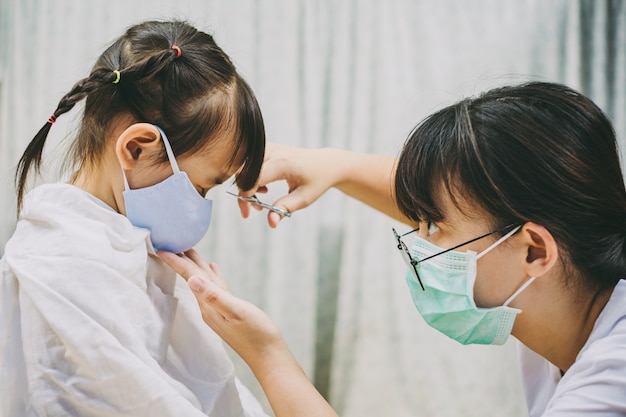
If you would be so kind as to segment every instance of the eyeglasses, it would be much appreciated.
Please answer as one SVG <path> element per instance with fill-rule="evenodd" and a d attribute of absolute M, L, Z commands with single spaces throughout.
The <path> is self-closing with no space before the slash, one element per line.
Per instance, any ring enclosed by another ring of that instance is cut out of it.
<path fill-rule="evenodd" d="M 291 217 L 291 213 L 281 208 L 265 203 L 261 201 L 254 195 L 250 197 L 244 197 L 233 193 L 227 190 L 227 193 L 238 198 L 240 200 L 245 201 L 250 203 L 261 207 L 277 213 L 283 216 Z"/>
<path fill-rule="evenodd" d="M 429 256 L 420 260 L 415 260 L 411 255 L 405 243 L 400 239 L 403 237 L 414 232 L 419 230 L 419 227 L 410 231 L 400 235 L 393 227 L 392 230 L 397 243 L 397 247 L 408 266 L 410 266 L 415 277 L 418 281 L 422 289 L 425 290 L 425 289 L 418 272 L 418 264 L 425 261 L 476 241 L 498 232 L 503 232 L 517 226 L 517 224 L 510 224 L 502 228 L 492 231 L 470 240 L 462 243 L 450 248 Z"/>

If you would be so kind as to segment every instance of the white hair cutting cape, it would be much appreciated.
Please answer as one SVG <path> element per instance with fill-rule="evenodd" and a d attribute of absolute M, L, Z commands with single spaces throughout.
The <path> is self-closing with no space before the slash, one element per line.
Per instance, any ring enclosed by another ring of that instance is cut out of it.
<path fill-rule="evenodd" d="M 0 268 L 0 416 L 201 416 L 265 416 L 258 402 L 235 378 L 233 366 L 220 340 L 202 320 L 196 300 L 184 281 L 156 256 L 149 241 L 147 230 L 134 227 L 126 218 L 89 194 L 69 184 L 51 184 L 38 187 L 26 196 L 16 231 L 8 243 Z"/>

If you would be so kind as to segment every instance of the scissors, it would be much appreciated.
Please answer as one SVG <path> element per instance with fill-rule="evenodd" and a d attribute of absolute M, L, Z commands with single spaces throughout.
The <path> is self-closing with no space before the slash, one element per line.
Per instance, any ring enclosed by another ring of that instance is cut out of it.
<path fill-rule="evenodd" d="M 244 197 L 234 193 L 227 191 L 227 193 L 238 198 L 240 200 L 245 201 L 250 203 L 264 208 L 277 213 L 283 216 L 291 217 L 291 213 L 281 208 L 265 203 L 261 201 L 254 195 L 250 197 Z"/>

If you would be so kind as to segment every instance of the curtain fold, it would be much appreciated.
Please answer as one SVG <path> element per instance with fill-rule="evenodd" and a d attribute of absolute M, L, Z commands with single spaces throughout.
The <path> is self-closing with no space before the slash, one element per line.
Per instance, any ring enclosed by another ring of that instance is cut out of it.
<path fill-rule="evenodd" d="M 493 86 L 532 79 L 564 82 L 592 97 L 613 120 L 623 150 L 626 143 L 626 0 L 475 0 L 467 3 L 454 0 L 315 0 L 241 0 L 237 2 L 214 0 L 94 0 L 86 3 L 69 0 L 0 0 L 0 231 L 0 254 L 15 225 L 13 170 L 25 147 L 75 81 L 85 76 L 101 51 L 130 25 L 150 18 L 182 18 L 213 34 L 253 88 L 263 110 L 268 140 L 297 146 L 312 147 L 329 146 L 396 156 L 414 125 L 436 109 Z M 255 213 L 246 221 L 239 217 L 236 201 L 224 192 L 233 188 L 229 183 L 210 191 L 215 216 L 208 234 L 198 248 L 206 259 L 219 263 L 232 291 L 262 307 L 278 324 L 306 373 L 342 416 L 527 416 L 512 342 L 502 347 L 460 346 L 425 325 L 412 304 L 404 279 L 404 265 L 395 247 L 390 227 L 407 228 L 332 189 L 311 206 L 282 221 L 277 230 L 268 229 L 264 213 Z M 45 150 L 46 161 L 61 157 L 79 116 L 79 108 L 55 123 Z M 260 398 L 264 395 L 246 366 L 232 355 L 242 379 Z M 287 191 L 286 184 L 274 184 L 264 200 L 271 201 Z"/>

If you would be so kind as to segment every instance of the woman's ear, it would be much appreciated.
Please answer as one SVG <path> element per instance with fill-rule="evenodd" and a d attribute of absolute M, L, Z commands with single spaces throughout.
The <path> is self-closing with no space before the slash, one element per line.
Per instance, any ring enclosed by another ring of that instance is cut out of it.
<path fill-rule="evenodd" d="M 135 123 L 122 132 L 117 140 L 115 150 L 123 170 L 131 170 L 135 168 L 139 162 L 143 160 L 154 151 L 160 151 L 161 147 L 161 143 L 160 133 L 154 125 L 147 123 Z"/>
<path fill-rule="evenodd" d="M 549 271 L 557 262 L 559 255 L 557 245 L 551 233 L 544 227 L 536 223 L 528 222 L 522 226 L 520 233 L 523 237 L 527 250 L 526 264 L 525 266 L 526 272 L 529 276 L 538 277 Z"/>

